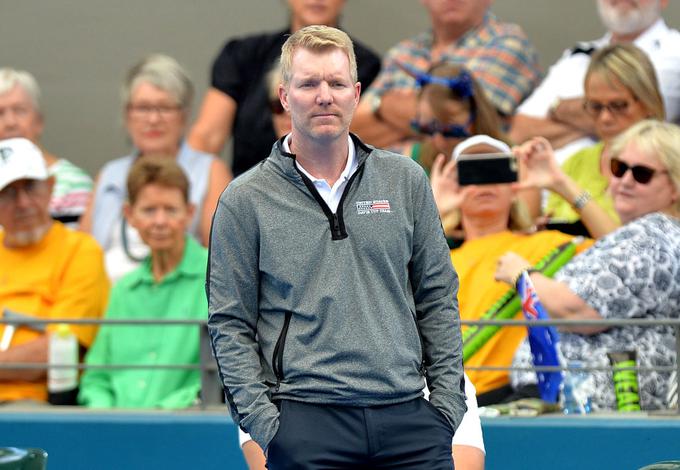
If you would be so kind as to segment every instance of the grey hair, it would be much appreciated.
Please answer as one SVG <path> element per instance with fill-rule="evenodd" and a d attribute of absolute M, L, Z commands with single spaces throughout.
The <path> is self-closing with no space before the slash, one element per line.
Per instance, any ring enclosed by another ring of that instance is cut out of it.
<path fill-rule="evenodd" d="M 23 89 L 30 98 L 36 111 L 40 113 L 40 98 L 41 92 L 35 77 L 27 71 L 5 67 L 0 69 L 0 95 L 8 92 L 17 85 Z"/>
<path fill-rule="evenodd" d="M 194 88 L 187 72 L 174 58 L 161 54 L 154 54 L 147 57 L 135 65 L 129 70 L 121 90 L 121 97 L 124 107 L 128 105 L 134 90 L 139 84 L 146 82 L 169 93 L 185 111 L 190 110 L 194 92 Z"/>

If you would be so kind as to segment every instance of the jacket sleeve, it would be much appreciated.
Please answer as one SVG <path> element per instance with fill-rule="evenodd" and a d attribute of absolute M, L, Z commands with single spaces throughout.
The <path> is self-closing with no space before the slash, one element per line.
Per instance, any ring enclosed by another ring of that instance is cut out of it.
<path fill-rule="evenodd" d="M 427 385 L 430 391 L 430 402 L 446 416 L 454 431 L 460 423 L 466 410 L 465 399 L 462 354 L 462 339 L 457 299 L 458 279 L 451 262 L 448 248 L 429 184 L 423 173 L 417 180 L 413 194 L 414 227 L 413 248 L 409 274 L 415 302 L 418 327 L 423 343 Z"/>
<path fill-rule="evenodd" d="M 233 419 L 244 430 L 265 450 L 278 429 L 278 410 L 271 401 L 260 362 L 259 348 L 256 337 L 257 333 L 259 273 L 259 232 L 257 219 L 251 206 L 252 200 L 238 191 L 235 185 L 230 185 L 221 196 L 213 220 L 211 235 L 207 279 L 207 290 L 209 309 L 208 327 L 220 375 Z"/>

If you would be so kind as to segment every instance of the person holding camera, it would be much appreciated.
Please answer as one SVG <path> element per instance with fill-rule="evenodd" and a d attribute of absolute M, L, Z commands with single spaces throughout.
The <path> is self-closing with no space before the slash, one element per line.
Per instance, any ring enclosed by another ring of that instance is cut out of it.
<path fill-rule="evenodd" d="M 450 155 L 455 147 L 465 139 L 478 134 L 483 134 L 505 143 L 509 144 L 509 140 L 503 131 L 500 116 L 485 94 L 479 82 L 465 66 L 445 62 L 434 64 L 426 73 L 416 73 L 420 88 L 416 117 L 411 123 L 411 128 L 422 138 L 407 149 L 406 153 L 429 173 L 438 154 Z M 519 196 L 526 204 L 532 217 L 540 215 L 540 195 L 537 190 L 522 190 Z M 455 216 L 442 218 L 450 245 L 455 246 L 463 236 L 456 229 L 458 222 Z"/>
<path fill-rule="evenodd" d="M 509 250 L 519 253 L 533 266 L 552 251 L 570 242 L 572 237 L 556 231 L 531 232 L 533 223 L 524 203 L 517 195 L 517 186 L 508 182 L 498 183 L 488 180 L 478 184 L 460 184 L 458 166 L 461 161 L 468 160 L 466 171 L 474 171 L 476 161 L 482 167 L 487 164 L 485 156 L 495 153 L 499 162 L 515 160 L 511 149 L 506 143 L 485 135 L 478 135 L 464 140 L 454 148 L 452 159 L 447 162 L 442 154 L 436 159 L 430 176 L 433 192 L 441 218 L 456 219 L 456 227 L 462 231 L 464 242 L 457 248 L 450 251 L 451 259 L 460 279 L 458 301 L 462 320 L 479 320 L 482 316 L 493 317 L 495 304 L 509 291 L 507 285 L 493 279 L 498 259 Z M 507 371 L 477 371 L 469 368 L 484 366 L 510 366 L 515 351 L 526 336 L 526 328 L 502 328 L 478 346 L 471 354 L 464 353 L 465 367 L 478 393 L 477 398 L 480 406 L 509 401 L 527 394 L 533 395 L 533 389 L 516 392 L 510 386 L 510 377 Z M 469 327 L 463 326 L 464 351 L 468 350 Z M 577 246 L 577 251 L 584 249 L 590 242 Z M 521 312 L 518 308 L 516 315 L 521 318 Z"/>

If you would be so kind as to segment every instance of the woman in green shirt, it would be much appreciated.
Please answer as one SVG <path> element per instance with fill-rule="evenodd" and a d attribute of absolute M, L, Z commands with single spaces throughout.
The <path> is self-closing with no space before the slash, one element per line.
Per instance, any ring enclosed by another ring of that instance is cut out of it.
<path fill-rule="evenodd" d="M 186 234 L 195 209 L 188 201 L 188 179 L 174 159 L 150 157 L 136 161 L 129 174 L 127 184 L 129 199 L 124 210 L 128 222 L 138 230 L 143 241 L 150 247 L 151 253 L 140 267 L 123 277 L 112 289 L 105 319 L 190 319 L 203 320 L 207 318 L 207 302 L 204 289 L 207 250 Z M 89 369 L 82 375 L 79 402 L 84 405 L 97 408 L 182 408 L 195 404 L 200 388 L 200 374 L 199 370 L 153 369 L 155 365 L 180 364 L 199 364 L 199 327 L 195 325 L 114 325 L 101 327 L 93 345 L 86 357 L 86 365 L 147 365 L 151 367 L 139 369 Z"/>

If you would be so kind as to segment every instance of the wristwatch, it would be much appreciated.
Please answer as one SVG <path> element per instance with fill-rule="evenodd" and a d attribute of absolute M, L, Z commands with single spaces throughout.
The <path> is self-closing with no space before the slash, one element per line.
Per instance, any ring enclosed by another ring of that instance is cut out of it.
<path fill-rule="evenodd" d="M 369 101 L 371 113 L 379 120 L 383 120 L 382 119 L 380 115 L 380 109 L 382 98 L 382 96 L 378 94 L 372 94 Z"/>
<path fill-rule="evenodd" d="M 550 105 L 549 110 L 549 114 L 550 116 L 554 116 L 561 102 L 561 98 L 557 97 Z"/>

